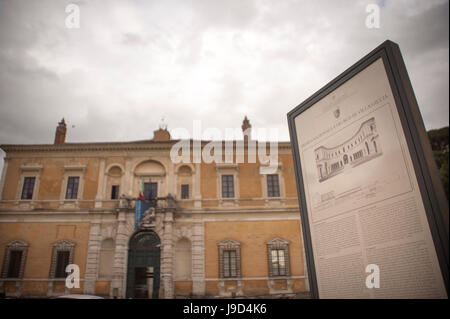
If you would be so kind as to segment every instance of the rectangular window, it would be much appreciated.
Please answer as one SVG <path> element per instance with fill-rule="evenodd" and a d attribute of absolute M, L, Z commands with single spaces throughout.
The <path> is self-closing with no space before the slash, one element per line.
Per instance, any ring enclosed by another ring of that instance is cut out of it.
<path fill-rule="evenodd" d="M 22 192 L 21 199 L 27 200 L 31 200 L 33 196 L 34 187 L 35 183 L 35 177 L 25 177 L 24 180 Z"/>
<path fill-rule="evenodd" d="M 267 175 L 267 183 L 268 193 L 268 197 L 280 197 L 279 179 L 278 174 L 270 174 L 272 175 Z"/>
<path fill-rule="evenodd" d="M 188 184 L 185 184 L 181 185 L 181 199 L 189 199 L 189 186 Z"/>
<path fill-rule="evenodd" d="M 73 177 L 68 177 L 67 187 L 66 194 L 66 199 L 77 199 L 79 183 L 79 176 L 75 177 L 71 176 Z"/>
<path fill-rule="evenodd" d="M 58 251 L 57 254 L 56 266 L 55 273 L 55 278 L 65 278 L 67 275 L 65 271 L 66 268 L 69 263 L 69 259 L 70 253 L 69 251 Z"/>
<path fill-rule="evenodd" d="M 271 252 L 272 275 L 273 276 L 284 276 L 287 274 L 285 254 L 285 250 L 283 249 L 272 249 Z"/>
<path fill-rule="evenodd" d="M 222 197 L 225 198 L 233 198 L 234 196 L 234 176 L 232 175 L 222 175 Z"/>
<path fill-rule="evenodd" d="M 145 199 L 153 199 L 157 197 L 157 190 L 158 184 L 155 182 L 147 182 L 149 183 L 144 183 L 144 195 Z"/>
<path fill-rule="evenodd" d="M 236 250 L 224 250 L 223 253 L 223 263 L 224 261 L 223 268 L 223 275 L 225 278 L 236 277 L 237 277 L 237 265 Z"/>
<path fill-rule="evenodd" d="M 10 255 L 8 271 L 7 276 L 9 278 L 18 278 L 20 273 L 20 269 L 22 258 L 22 251 L 20 250 L 12 250 L 11 252 L 10 250 Z"/>
<path fill-rule="evenodd" d="M 119 185 L 112 185 L 111 190 L 111 199 L 116 200 L 114 199 L 119 199 Z"/>

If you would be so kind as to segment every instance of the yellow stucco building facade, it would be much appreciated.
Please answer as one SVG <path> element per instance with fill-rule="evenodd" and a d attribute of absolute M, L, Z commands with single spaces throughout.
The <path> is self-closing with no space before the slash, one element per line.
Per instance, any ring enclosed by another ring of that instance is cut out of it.
<path fill-rule="evenodd" d="M 246 136 L 243 140 L 232 142 L 233 160 L 221 163 L 194 160 L 194 140 L 186 140 L 190 153 L 188 162 L 175 163 L 170 153 L 180 141 L 172 139 L 165 127 L 155 131 L 154 139 L 132 142 L 96 143 L 65 143 L 66 127 L 64 120 L 58 124 L 54 144 L 36 145 L 0 145 L 6 154 L 0 189 L 0 260 L 1 264 L 0 293 L 10 296 L 27 297 L 45 297 L 71 293 L 94 294 L 110 298 L 263 297 L 297 297 L 306 295 L 309 289 L 301 230 L 299 209 L 290 142 L 278 142 L 276 167 L 267 174 L 263 169 L 266 165 L 257 158 L 253 164 L 249 159 L 247 145 L 260 145 Z M 66 267 L 70 263 L 79 267 L 79 287 L 66 287 Z M 136 214 L 138 202 L 145 206 L 137 220 Z M 196 141 L 202 151 L 208 146 L 208 141 Z M 250 125 L 246 118 L 242 128 L 249 132 Z M 238 154 L 244 154 L 244 162 L 238 162 Z M 145 201 L 138 200 L 140 192 Z"/>

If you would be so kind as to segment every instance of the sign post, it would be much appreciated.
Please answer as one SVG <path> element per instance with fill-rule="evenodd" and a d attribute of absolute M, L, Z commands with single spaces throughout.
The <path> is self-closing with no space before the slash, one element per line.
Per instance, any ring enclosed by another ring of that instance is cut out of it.
<path fill-rule="evenodd" d="M 447 298 L 449 273 L 448 226 L 448 202 L 445 196 L 419 109 L 398 45 L 390 41 L 386 41 L 316 93 L 288 113 L 289 125 L 311 291 L 315 298 Z"/>

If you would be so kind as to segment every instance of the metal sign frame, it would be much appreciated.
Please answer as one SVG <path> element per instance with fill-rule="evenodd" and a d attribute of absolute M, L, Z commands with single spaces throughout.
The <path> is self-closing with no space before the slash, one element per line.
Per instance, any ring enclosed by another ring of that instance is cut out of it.
<path fill-rule="evenodd" d="M 449 219 L 448 202 L 444 192 L 428 137 L 404 62 L 398 45 L 388 39 L 376 48 L 287 114 L 292 150 L 300 210 L 303 237 L 311 292 L 314 298 L 319 298 L 317 280 L 306 200 L 304 180 L 302 174 L 302 164 L 300 159 L 295 118 L 377 60 L 382 59 L 393 95 L 413 165 L 425 209 L 426 214 L 448 296 L 449 289 Z"/>

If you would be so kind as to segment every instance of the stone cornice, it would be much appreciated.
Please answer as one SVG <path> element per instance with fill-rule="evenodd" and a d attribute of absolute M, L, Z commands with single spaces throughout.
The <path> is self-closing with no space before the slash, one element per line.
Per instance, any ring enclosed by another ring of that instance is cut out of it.
<path fill-rule="evenodd" d="M 152 141 L 132 142 L 116 142 L 94 143 L 68 143 L 56 145 L 54 144 L 35 144 L 31 145 L 19 144 L 5 144 L 0 146 L 6 153 L 19 152 L 69 152 L 73 151 L 76 152 L 85 151 L 89 152 L 104 151 L 128 151 L 151 150 L 169 150 L 179 140 L 174 140 L 170 142 L 156 142 Z"/>
<path fill-rule="evenodd" d="M 124 142 L 106 142 L 84 143 L 67 143 L 55 145 L 56 144 L 6 144 L 0 145 L 0 148 L 7 153 L 23 153 L 52 152 L 62 153 L 67 152 L 87 152 L 110 151 L 131 151 L 154 150 L 164 150 L 169 151 L 173 145 L 181 140 L 174 140 L 161 142 L 149 140 L 142 140 L 144 141 Z M 290 142 L 278 142 L 278 149 L 291 149 L 291 145 Z M 201 141 L 201 146 L 204 146 L 211 141 Z M 192 140 L 189 140 L 192 149 L 193 145 Z M 248 145 L 242 144 L 245 148 Z"/>

